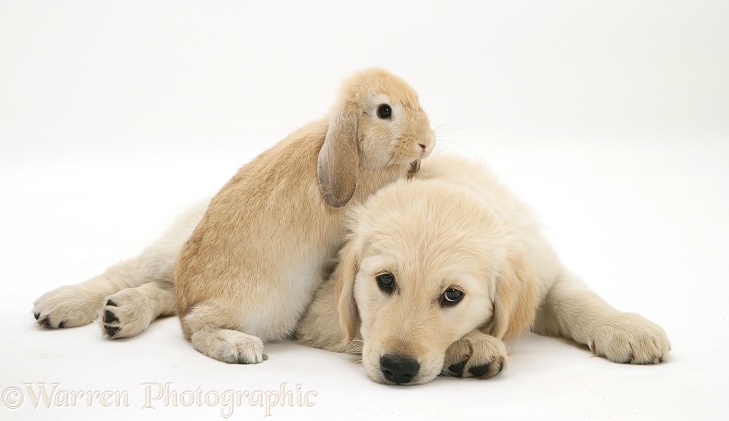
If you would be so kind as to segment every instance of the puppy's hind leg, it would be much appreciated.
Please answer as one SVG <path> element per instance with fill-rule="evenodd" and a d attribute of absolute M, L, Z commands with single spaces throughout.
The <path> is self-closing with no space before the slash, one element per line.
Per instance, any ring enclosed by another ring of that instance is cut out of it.
<path fill-rule="evenodd" d="M 35 302 L 34 315 L 40 325 L 51 328 L 73 327 L 88 324 L 97 318 L 100 308 L 105 332 L 111 337 L 119 338 L 133 336 L 145 329 L 157 316 L 174 314 L 174 297 L 172 283 L 172 272 L 176 256 L 176 248 L 162 249 L 158 247 L 150 247 L 142 255 L 110 267 L 105 273 L 80 284 L 64 286 L 45 294 Z"/>
<path fill-rule="evenodd" d="M 106 334 L 115 338 L 134 336 L 146 328 L 155 317 L 174 314 L 173 271 L 177 256 L 183 245 L 202 217 L 208 205 L 208 200 L 195 205 L 180 217 L 161 238 L 139 256 L 110 267 L 106 272 L 80 284 L 63 286 L 43 295 L 34 302 L 33 314 L 39 325 L 50 328 L 72 327 L 85 325 L 95 320 L 101 311 L 103 327 Z"/>
<path fill-rule="evenodd" d="M 112 295 L 105 297 L 100 313 L 103 332 L 110 338 L 117 339 L 135 336 L 143 331 L 157 318 L 161 316 L 170 316 L 175 314 L 175 303 L 173 273 L 175 261 L 183 240 L 169 234 L 154 245 L 146 249 L 142 256 L 138 272 L 139 283 L 120 290 Z M 177 235 L 177 230 L 172 232 Z"/>
<path fill-rule="evenodd" d="M 613 362 L 636 364 L 656 364 L 664 361 L 669 354 L 670 344 L 665 331 L 658 325 L 637 314 L 618 311 L 584 285 L 576 275 L 564 270 L 550 290 L 537 316 L 534 332 L 552 336 L 562 336 L 588 346 L 595 355 L 603 357 Z"/>
<path fill-rule="evenodd" d="M 226 319 L 224 315 L 228 313 L 217 304 L 208 301 L 196 304 L 186 316 L 180 319 L 185 336 L 192 344 L 195 349 L 203 354 L 220 361 L 233 364 L 249 364 L 260 363 L 268 358 L 263 353 L 263 342 L 259 337 L 247 334 L 240 331 L 241 326 L 230 318 Z"/>
<path fill-rule="evenodd" d="M 175 299 L 172 282 L 168 280 L 155 280 L 134 288 L 127 288 L 107 297 L 105 305 L 101 309 L 101 319 L 103 329 L 107 336 L 114 339 L 126 338 L 138 335 L 143 331 L 156 319 L 163 316 L 170 316 L 175 314 Z"/>
<path fill-rule="evenodd" d="M 86 281 L 78 284 L 63 286 L 44 294 L 35 301 L 33 311 L 35 319 L 40 326 L 53 329 L 82 326 L 90 323 L 97 318 L 99 308 L 103 305 L 105 297 L 127 287 L 136 287 L 147 280 L 140 279 L 139 273 L 142 260 L 141 256 L 117 264 L 107 269 L 104 273 Z"/>

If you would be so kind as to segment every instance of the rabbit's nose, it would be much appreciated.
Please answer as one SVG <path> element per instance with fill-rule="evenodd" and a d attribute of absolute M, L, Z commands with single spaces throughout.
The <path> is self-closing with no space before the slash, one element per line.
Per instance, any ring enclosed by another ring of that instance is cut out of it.
<path fill-rule="evenodd" d="M 423 143 L 419 143 L 420 151 L 420 159 L 423 159 L 429 156 L 432 150 L 433 149 L 429 150 L 427 145 Z"/>

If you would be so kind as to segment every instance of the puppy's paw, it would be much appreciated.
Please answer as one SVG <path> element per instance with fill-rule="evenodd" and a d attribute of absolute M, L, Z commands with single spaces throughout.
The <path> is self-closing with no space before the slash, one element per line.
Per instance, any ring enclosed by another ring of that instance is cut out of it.
<path fill-rule="evenodd" d="M 100 317 L 104 334 L 110 338 L 115 339 L 127 338 L 135 336 L 145 330 L 154 319 L 154 309 L 151 300 L 133 288 L 128 288 L 105 298 L 105 305 L 101 308 Z"/>
<path fill-rule="evenodd" d="M 261 339 L 255 336 L 234 330 L 224 329 L 204 329 L 192 335 L 191 341 L 194 347 L 200 352 L 210 357 L 227 363 L 236 364 L 254 364 L 263 362 L 268 357 L 263 352 L 263 343 Z"/>
<path fill-rule="evenodd" d="M 96 319 L 103 297 L 94 290 L 83 285 L 68 285 L 53 290 L 44 294 L 34 302 L 33 314 L 39 326 L 53 329 L 83 326 L 90 323 Z"/>
<path fill-rule="evenodd" d="M 503 341 L 479 331 L 473 331 L 454 343 L 447 349 L 443 368 L 441 374 L 454 377 L 469 377 L 485 379 L 495 376 L 503 370 L 507 354 L 506 348 Z"/>
<path fill-rule="evenodd" d="M 661 327 L 637 314 L 631 313 L 624 313 L 610 320 L 599 327 L 588 345 L 593 354 L 607 359 L 613 362 L 631 364 L 655 364 L 663 362 L 668 356 L 670 348 L 670 343 L 665 332 Z"/>

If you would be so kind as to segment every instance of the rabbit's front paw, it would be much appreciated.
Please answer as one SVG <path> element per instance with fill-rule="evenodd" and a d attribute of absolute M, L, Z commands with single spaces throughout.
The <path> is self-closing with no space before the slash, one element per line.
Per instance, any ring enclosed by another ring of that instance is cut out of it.
<path fill-rule="evenodd" d="M 263 362 L 268 357 L 263 352 L 263 342 L 258 337 L 241 332 L 227 329 L 205 329 L 193 334 L 191 341 L 196 349 L 200 352 L 210 357 L 227 363 L 236 364 L 254 364 Z"/>

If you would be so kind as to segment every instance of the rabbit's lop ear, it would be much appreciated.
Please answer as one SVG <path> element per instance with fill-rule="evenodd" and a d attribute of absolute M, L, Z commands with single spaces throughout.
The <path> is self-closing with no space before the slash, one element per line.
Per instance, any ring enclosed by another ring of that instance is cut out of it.
<path fill-rule="evenodd" d="M 331 119 L 324 143 L 319 153 L 317 171 L 320 190 L 327 204 L 334 208 L 339 208 L 347 204 L 355 192 L 357 181 L 357 174 L 359 163 L 359 154 L 357 137 L 358 125 L 358 113 L 355 106 L 351 105 L 336 113 Z"/>
<path fill-rule="evenodd" d="M 532 267 L 526 263 L 526 259 L 522 256 L 510 259 L 498 280 L 497 280 L 493 319 L 491 325 L 490 334 L 503 340 L 512 339 L 531 327 L 535 317 L 539 299 L 536 275 Z"/>

